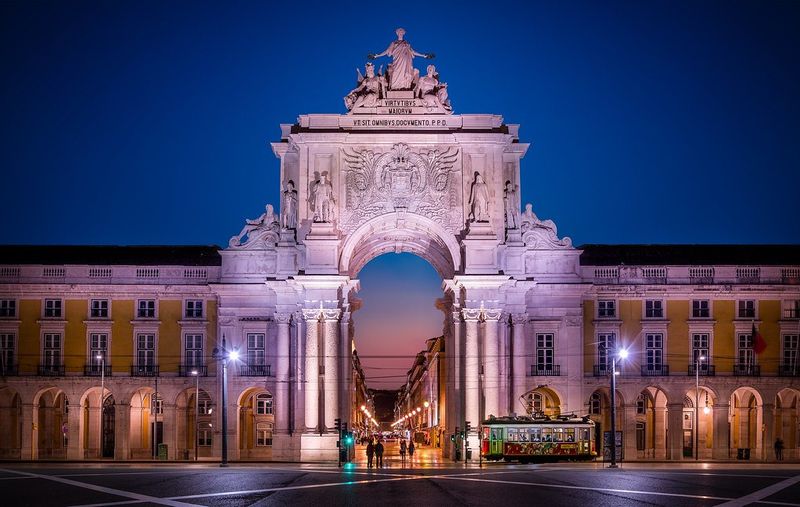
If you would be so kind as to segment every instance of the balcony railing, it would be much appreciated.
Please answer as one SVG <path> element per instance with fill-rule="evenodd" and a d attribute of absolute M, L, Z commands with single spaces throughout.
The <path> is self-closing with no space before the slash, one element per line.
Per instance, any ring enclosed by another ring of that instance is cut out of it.
<path fill-rule="evenodd" d="M 190 365 L 179 365 L 179 376 L 184 377 L 194 376 L 193 371 L 197 372 L 199 376 L 208 376 L 208 367 L 203 365 L 204 366 Z"/>
<path fill-rule="evenodd" d="M 669 366 L 666 364 L 659 364 L 655 365 L 641 365 L 641 376 L 669 376 Z"/>
<path fill-rule="evenodd" d="M 560 376 L 560 365 L 531 365 L 530 372 L 530 376 Z"/>
<path fill-rule="evenodd" d="M 262 377 L 271 377 L 271 365 L 241 365 L 239 368 L 239 376 Z"/>
<path fill-rule="evenodd" d="M 611 370 L 611 364 L 601 365 L 595 364 L 593 370 L 593 375 L 596 377 L 606 376 L 610 374 Z"/>
<path fill-rule="evenodd" d="M 104 372 L 104 376 L 109 377 L 112 375 L 112 366 L 109 364 L 105 364 L 104 368 L 105 370 L 103 373 L 103 367 L 98 364 L 87 364 L 84 368 L 84 376 L 95 376 L 100 377 Z"/>
<path fill-rule="evenodd" d="M 39 365 L 38 372 L 39 376 L 65 376 L 65 369 L 64 365 Z"/>
<path fill-rule="evenodd" d="M 779 376 L 788 377 L 796 377 L 800 376 L 800 365 L 796 364 L 779 364 Z"/>
<path fill-rule="evenodd" d="M 159 365 L 132 365 L 131 368 L 131 376 L 142 377 L 150 377 L 159 376 Z"/>
<path fill-rule="evenodd" d="M 696 376 L 696 373 L 700 376 L 715 376 L 715 365 L 711 364 L 706 364 L 704 363 L 699 365 L 699 371 L 696 372 L 696 366 L 695 364 L 690 364 L 688 368 L 688 375 L 692 376 Z"/>
<path fill-rule="evenodd" d="M 756 377 L 760 376 L 760 365 L 750 364 L 734 364 L 733 369 L 733 376 L 752 376 Z"/>

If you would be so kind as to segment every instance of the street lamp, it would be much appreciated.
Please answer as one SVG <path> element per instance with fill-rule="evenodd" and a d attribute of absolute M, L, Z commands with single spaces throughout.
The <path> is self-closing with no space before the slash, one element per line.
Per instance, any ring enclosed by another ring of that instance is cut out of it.
<path fill-rule="evenodd" d="M 103 417 L 104 395 L 104 356 L 101 352 L 95 357 L 101 361 L 101 392 L 99 406 L 99 434 L 99 451 L 100 457 L 103 457 L 104 424 Z"/>
<path fill-rule="evenodd" d="M 616 404 L 615 400 L 616 382 L 616 365 L 617 359 L 623 360 L 627 358 L 629 352 L 625 349 L 619 349 L 612 357 L 611 393 L 610 399 L 611 405 L 611 461 L 610 468 L 617 468 L 616 453 Z"/>
<path fill-rule="evenodd" d="M 223 334 L 222 346 L 221 350 L 215 347 L 211 356 L 216 360 L 222 363 L 223 372 L 222 393 L 221 397 L 222 405 L 222 460 L 220 464 L 221 467 L 228 467 L 227 453 L 228 449 L 227 434 L 228 433 L 227 426 L 227 366 L 229 360 L 236 361 L 239 357 L 238 351 L 235 349 L 228 351 L 226 345 L 225 337 Z"/>
<path fill-rule="evenodd" d="M 194 455 L 194 460 L 198 462 L 198 446 L 199 432 L 198 434 L 199 426 L 199 370 L 192 370 L 191 374 L 195 376 L 196 382 L 196 401 L 195 422 Z"/>
<path fill-rule="evenodd" d="M 695 365 L 696 376 L 695 409 L 694 411 L 695 415 L 694 434 L 695 460 L 699 461 L 699 376 L 700 362 L 706 360 L 705 356 L 701 355 L 696 358 Z"/>

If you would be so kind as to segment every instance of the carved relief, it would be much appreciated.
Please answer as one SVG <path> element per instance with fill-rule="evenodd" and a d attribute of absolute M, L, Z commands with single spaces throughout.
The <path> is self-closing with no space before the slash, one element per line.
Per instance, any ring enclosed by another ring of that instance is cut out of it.
<path fill-rule="evenodd" d="M 247 219 L 244 227 L 238 235 L 230 238 L 229 243 L 229 249 L 273 249 L 279 238 L 278 229 L 278 220 L 272 205 L 267 204 L 264 213 L 256 219 Z"/>
<path fill-rule="evenodd" d="M 450 174 L 458 157 L 458 148 L 451 147 L 444 150 L 432 150 L 422 153 L 413 152 L 406 144 L 398 143 L 389 151 L 377 154 L 368 149 L 343 151 L 347 167 L 345 175 L 346 201 L 341 214 L 340 228 L 345 232 L 351 232 L 361 224 L 374 217 L 400 209 L 425 216 L 439 223 L 448 231 L 457 232 L 462 221 L 460 216 L 456 216 L 458 196 Z"/>
<path fill-rule="evenodd" d="M 541 221 L 532 210 L 532 206 L 529 202 L 525 208 L 520 220 L 521 224 L 520 227 L 523 233 L 522 238 L 525 245 L 533 247 L 535 249 L 572 249 L 572 242 L 569 237 L 558 239 L 556 224 L 551 220 L 547 220 Z"/>

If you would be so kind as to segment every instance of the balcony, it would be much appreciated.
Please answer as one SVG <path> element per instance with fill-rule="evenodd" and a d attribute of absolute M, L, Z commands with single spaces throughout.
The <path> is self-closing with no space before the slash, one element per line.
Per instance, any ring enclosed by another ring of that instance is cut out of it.
<path fill-rule="evenodd" d="M 781 363 L 779 367 L 778 375 L 784 377 L 800 377 L 800 365 L 796 364 L 787 364 Z"/>
<path fill-rule="evenodd" d="M 87 364 L 84 368 L 84 376 L 88 376 L 99 377 L 103 375 L 107 377 L 112 376 L 112 366 L 109 364 L 105 364 L 104 369 L 106 370 L 103 372 L 103 368 L 98 364 Z"/>
<path fill-rule="evenodd" d="M 193 371 L 197 371 L 199 376 L 205 377 L 208 376 L 208 367 L 204 365 L 179 365 L 179 376 L 184 377 L 190 377 L 194 376 Z"/>
<path fill-rule="evenodd" d="M 760 365 L 748 364 L 737 364 L 739 363 L 733 365 L 733 376 L 751 376 L 756 377 L 760 376 Z"/>
<path fill-rule="evenodd" d="M 38 376 L 65 376 L 65 367 L 62 365 L 39 365 L 38 370 Z"/>
<path fill-rule="evenodd" d="M 703 363 L 699 365 L 699 371 L 696 372 L 696 364 L 690 364 L 688 368 L 688 375 L 693 376 L 697 374 L 700 376 L 715 376 L 715 365 Z"/>
<path fill-rule="evenodd" d="M 131 368 L 131 376 L 136 377 L 152 377 L 159 376 L 159 365 L 132 365 Z"/>
<path fill-rule="evenodd" d="M 271 369 L 271 365 L 241 365 L 239 368 L 239 376 L 254 377 L 272 377 Z"/>
<path fill-rule="evenodd" d="M 531 365 L 530 372 L 530 376 L 560 376 L 560 365 Z"/>
<path fill-rule="evenodd" d="M 596 377 L 600 377 L 609 375 L 611 371 L 611 364 L 601 365 L 595 363 L 593 370 L 593 375 Z"/>
<path fill-rule="evenodd" d="M 666 364 L 655 364 L 651 365 L 641 365 L 641 376 L 646 376 L 650 377 L 655 376 L 669 376 L 669 366 Z"/>

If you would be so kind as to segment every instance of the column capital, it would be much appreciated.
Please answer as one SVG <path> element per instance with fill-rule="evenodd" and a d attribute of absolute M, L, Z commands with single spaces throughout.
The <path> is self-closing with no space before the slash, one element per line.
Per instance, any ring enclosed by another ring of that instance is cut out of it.
<path fill-rule="evenodd" d="M 503 310 L 499 308 L 486 309 L 486 307 L 483 312 L 484 319 L 488 321 L 498 321 L 503 314 Z"/>
<path fill-rule="evenodd" d="M 314 321 L 319 320 L 321 312 L 320 309 L 314 308 L 316 309 L 302 309 L 302 313 L 304 320 L 309 321 Z"/>
<path fill-rule="evenodd" d="M 341 309 L 336 308 L 336 309 L 321 309 L 322 316 L 325 321 L 337 321 L 341 313 Z"/>
<path fill-rule="evenodd" d="M 460 323 L 461 321 L 461 317 L 462 315 L 460 311 L 454 311 L 451 313 L 452 321 L 455 323 Z"/>
<path fill-rule="evenodd" d="M 290 320 L 291 320 L 292 314 L 290 313 L 275 313 L 274 316 L 275 321 L 280 324 L 289 324 Z"/>
<path fill-rule="evenodd" d="M 467 309 L 463 309 L 462 314 L 465 321 L 478 321 L 481 315 L 482 311 L 480 308 L 471 308 Z"/>
<path fill-rule="evenodd" d="M 527 322 L 528 318 L 528 315 L 523 313 L 518 313 L 516 314 L 512 314 L 511 319 L 512 317 L 512 323 L 515 325 L 523 325 Z"/>

